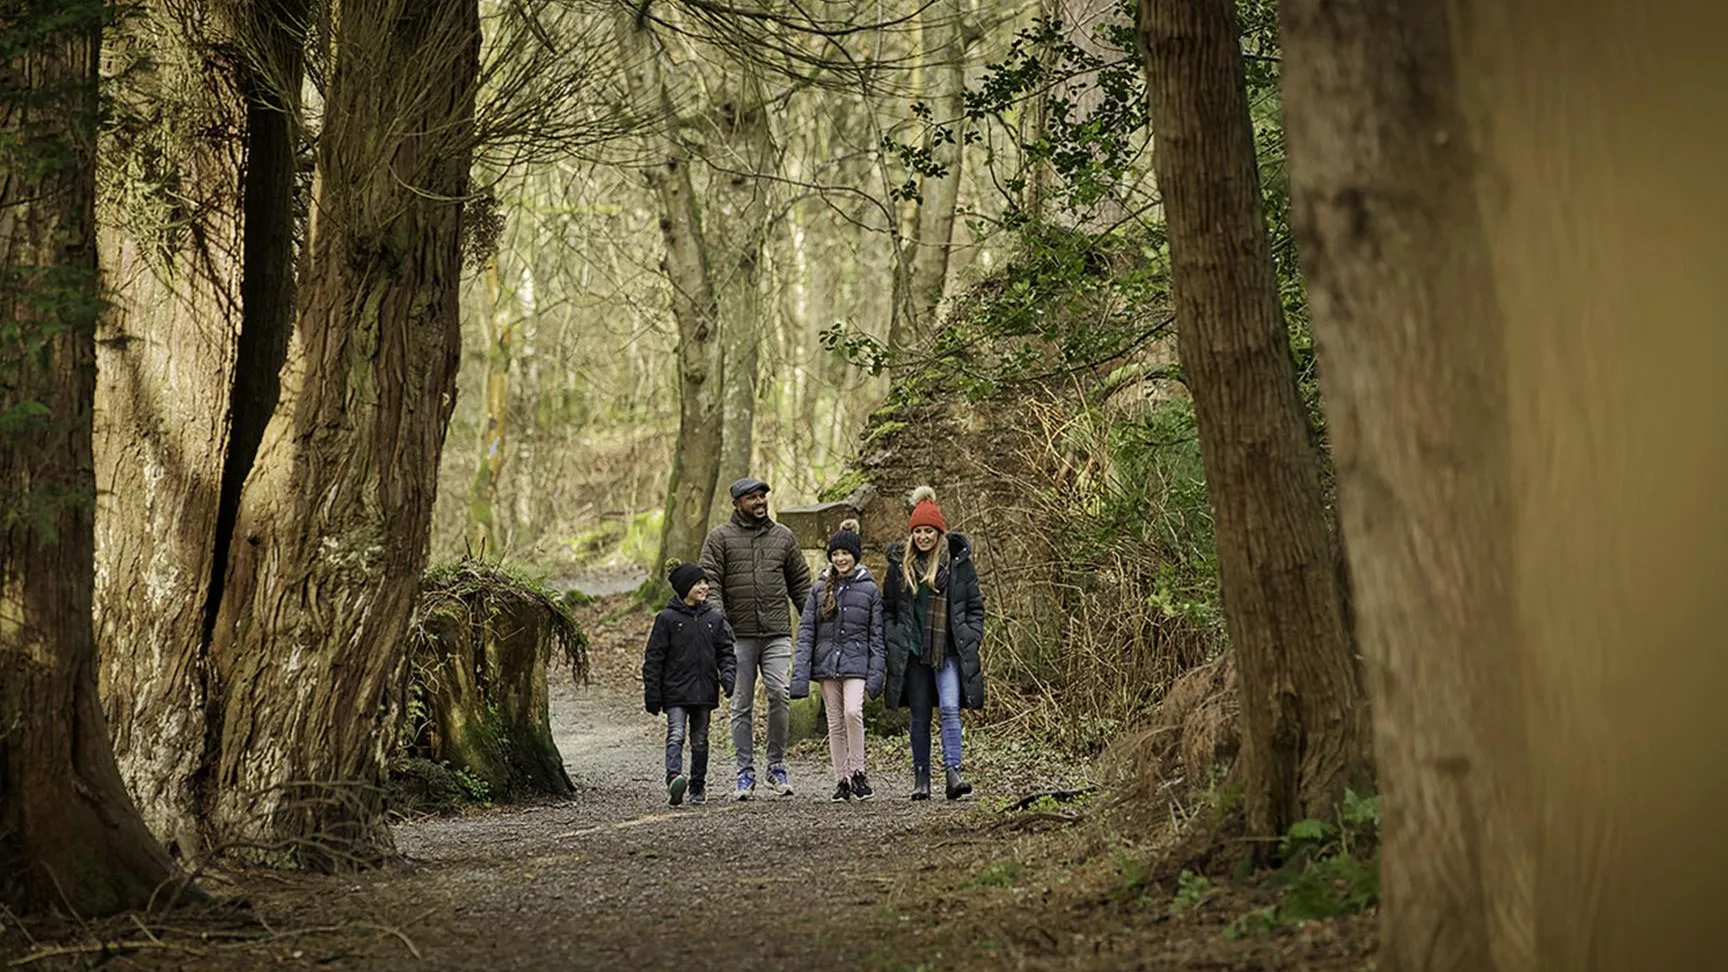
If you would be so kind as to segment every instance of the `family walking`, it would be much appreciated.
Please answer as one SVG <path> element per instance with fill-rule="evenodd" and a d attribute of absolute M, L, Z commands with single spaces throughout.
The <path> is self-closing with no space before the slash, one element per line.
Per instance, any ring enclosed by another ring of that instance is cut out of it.
<path fill-rule="evenodd" d="M 929 486 L 914 491 L 906 539 L 887 546 L 888 572 L 880 583 L 862 563 L 863 543 L 856 520 L 845 520 L 827 544 L 828 565 L 813 579 L 793 531 L 769 517 L 767 483 L 746 477 L 730 485 L 734 516 L 711 532 L 703 546 L 700 565 L 669 564 L 674 597 L 655 619 L 643 660 L 644 703 L 650 714 L 666 713 L 666 778 L 669 803 L 705 803 L 709 725 L 723 689 L 730 701 L 730 726 L 737 764 L 734 798 L 745 801 L 756 795 L 758 780 L 754 745 L 756 680 L 760 677 L 767 700 L 766 772 L 761 781 L 775 796 L 790 797 L 794 792 L 785 762 L 791 698 L 808 695 L 814 680 L 824 697 L 835 802 L 875 796 L 865 768 L 864 699 L 882 696 L 886 707 L 910 709 L 914 801 L 931 797 L 932 715 L 939 726 L 947 799 L 958 799 L 973 789 L 962 775 L 961 708 L 981 708 L 985 697 L 980 657 L 985 609 L 967 538 L 949 531 Z M 691 752 L 687 775 L 682 758 L 686 744 Z M 803 606 L 794 629 L 793 603 Z"/>

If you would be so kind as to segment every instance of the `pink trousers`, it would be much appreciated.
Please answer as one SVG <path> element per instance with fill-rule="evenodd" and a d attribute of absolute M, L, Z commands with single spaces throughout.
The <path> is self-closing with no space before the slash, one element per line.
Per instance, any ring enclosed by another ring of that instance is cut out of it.
<path fill-rule="evenodd" d="M 836 781 L 848 779 L 853 773 L 865 771 L 863 706 L 865 695 L 865 680 L 860 678 L 821 679 L 828 730 L 828 737 L 832 768 Z"/>

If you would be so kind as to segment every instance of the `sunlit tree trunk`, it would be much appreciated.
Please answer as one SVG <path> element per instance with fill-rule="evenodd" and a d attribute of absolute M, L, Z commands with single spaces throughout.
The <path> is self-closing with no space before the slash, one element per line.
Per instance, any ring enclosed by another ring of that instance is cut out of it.
<path fill-rule="evenodd" d="M 96 619 L 104 698 L 119 768 L 152 831 L 184 857 L 198 854 L 201 770 L 207 753 L 208 621 L 219 588 L 239 493 L 276 398 L 276 384 L 292 316 L 293 137 L 290 110 L 274 89 L 299 77 L 300 43 L 284 25 L 298 6 L 287 1 L 211 8 L 148 6 L 110 32 L 108 58 L 119 77 L 112 90 L 117 121 L 103 148 L 100 243 L 105 285 L 111 295 L 98 346 L 95 453 L 98 485 Z M 227 54 L 244 43 L 249 57 Z"/>
<path fill-rule="evenodd" d="M 655 148 L 660 160 L 645 169 L 646 178 L 660 205 L 660 223 L 665 249 L 662 265 L 671 286 L 673 315 L 678 329 L 679 424 L 666 504 L 661 546 L 655 564 L 672 557 L 695 563 L 705 536 L 718 473 L 723 429 L 722 345 L 718 325 L 718 305 L 709 270 L 700 217 L 692 183 L 689 157 L 679 137 L 675 107 L 662 75 L 664 53 L 650 30 L 628 18 L 619 20 L 620 46 L 628 59 L 627 72 L 634 102 L 654 111 L 660 130 Z M 650 584 L 657 586 L 661 571 L 650 573 Z"/>
<path fill-rule="evenodd" d="M 934 121 L 946 135 L 933 137 L 929 146 L 931 163 L 942 167 L 942 173 L 923 178 L 914 223 L 913 238 L 900 243 L 899 264 L 893 277 L 894 295 L 888 346 L 900 352 L 913 347 L 928 328 L 946 291 L 962 171 L 965 123 L 964 110 L 966 52 L 965 14 L 968 8 L 963 0 L 936 0 L 921 13 L 926 98 Z"/>
<path fill-rule="evenodd" d="M 1722 752 L 1727 572 L 1728 388 L 1718 373 L 1728 352 L 1718 267 L 1728 249 L 1728 206 L 1719 188 L 1728 140 L 1711 120 L 1728 111 L 1728 89 L 1714 82 L 1728 10 L 1703 1 L 1640 6 L 1603 1 L 1299 2 L 1282 7 L 1292 174 L 1363 649 L 1370 678 L 1384 806 L 1380 967 L 1389 971 L 1712 968 L 1728 946 L 1717 912 L 1727 853 L 1712 839 L 1728 790 Z"/>
<path fill-rule="evenodd" d="M 179 874 L 136 810 L 116 767 L 98 694 L 97 656 L 93 634 L 94 540 L 93 411 L 96 373 L 95 334 L 100 304 L 94 207 L 98 43 L 107 12 L 102 3 L 37 3 L 7 5 L 8 48 L 0 65 L 0 340 L 0 905 L 15 910 L 69 909 L 79 915 L 106 914 L 171 899 Z"/>
<path fill-rule="evenodd" d="M 221 698 L 211 820 L 221 838 L 260 858 L 326 868 L 372 858 L 390 846 L 378 805 L 385 750 L 395 725 L 403 682 L 404 634 L 425 562 L 438 456 L 451 409 L 459 350 L 458 305 L 462 200 L 468 188 L 479 39 L 478 12 L 473 0 L 435 0 L 406 6 L 396 0 L 360 0 L 342 4 L 334 21 L 323 130 L 297 317 L 281 397 L 241 500 L 234 547 L 211 650 Z"/>
<path fill-rule="evenodd" d="M 1209 496 L 1214 510 L 1222 596 L 1240 682 L 1243 739 L 1241 765 L 1249 827 L 1257 838 L 1278 837 L 1299 818 L 1332 816 L 1344 789 L 1367 771 L 1367 726 L 1346 632 L 1321 490 L 1319 454 L 1310 437 L 1279 302 L 1256 167 L 1233 0 L 1141 0 L 1139 28 L 1147 64 L 1155 169 L 1169 229 L 1172 287 L 1183 367 L 1194 402 Z"/>
<path fill-rule="evenodd" d="M 509 378 L 513 336 L 513 318 L 506 305 L 496 254 L 486 262 L 483 275 L 489 310 L 485 332 L 486 366 L 484 381 L 485 420 L 482 428 L 476 472 L 470 488 L 469 513 L 469 548 L 478 556 L 499 557 L 502 553 L 502 532 L 498 526 L 495 505 L 506 452 L 506 436 L 510 390 Z"/>

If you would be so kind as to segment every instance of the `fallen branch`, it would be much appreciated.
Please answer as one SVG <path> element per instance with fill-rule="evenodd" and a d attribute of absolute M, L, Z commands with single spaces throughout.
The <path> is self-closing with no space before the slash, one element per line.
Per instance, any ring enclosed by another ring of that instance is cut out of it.
<path fill-rule="evenodd" d="M 124 940 L 42 947 L 8 963 L 8 968 L 19 968 L 52 958 L 80 955 L 118 955 L 150 949 L 185 951 L 198 954 L 198 950 L 182 946 L 147 939 L 135 940 Z"/>
<path fill-rule="evenodd" d="M 1091 785 L 1073 789 L 1060 789 L 1040 791 L 1022 797 L 1007 809 L 1017 812 L 1025 810 L 1042 799 L 1048 798 L 1058 802 L 1070 802 L 1082 796 L 1096 791 L 1099 787 Z"/>

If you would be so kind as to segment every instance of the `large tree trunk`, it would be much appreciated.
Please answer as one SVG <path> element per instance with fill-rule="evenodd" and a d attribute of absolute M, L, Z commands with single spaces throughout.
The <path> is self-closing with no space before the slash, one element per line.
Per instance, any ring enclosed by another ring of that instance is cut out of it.
<path fill-rule="evenodd" d="M 261 75 L 298 78 L 300 46 L 281 24 L 285 9 L 273 4 L 261 10 L 232 7 L 233 19 L 219 18 L 209 10 L 149 8 L 111 32 L 109 57 L 120 77 L 113 91 L 117 123 L 104 149 L 101 260 L 111 298 L 98 351 L 95 454 L 98 489 L 96 622 L 104 697 L 120 770 L 152 831 L 184 856 L 199 851 L 197 778 L 206 753 L 207 619 L 218 591 L 239 491 L 271 409 L 291 317 L 293 151 L 289 112 Z M 230 53 L 242 38 L 259 59 L 246 62 Z"/>
<path fill-rule="evenodd" d="M 1361 695 L 1345 633 L 1342 603 L 1322 498 L 1318 452 L 1309 435 L 1279 302 L 1257 174 L 1234 7 L 1231 0 L 1142 0 L 1139 27 L 1147 61 L 1155 168 L 1169 229 L 1173 288 L 1181 358 L 1194 401 L 1209 495 L 1213 506 L 1226 621 L 1240 677 L 1243 744 L 1241 757 L 1248 823 L 1254 836 L 1277 837 L 1299 818 L 1332 816 L 1344 788 L 1365 772 L 1368 742 Z"/>
<path fill-rule="evenodd" d="M 705 240 L 722 256 L 715 278 L 723 361 L 723 436 L 716 485 L 726 484 L 751 473 L 758 388 L 759 348 L 769 303 L 762 298 L 760 272 L 769 225 L 770 181 L 765 177 L 774 173 L 774 149 L 761 87 L 753 71 L 745 70 L 736 83 L 728 87 L 711 114 L 719 137 L 710 142 L 712 172 L 709 193 L 712 202 Z M 726 491 L 716 488 L 711 517 L 720 520 L 730 515 L 731 500 Z"/>
<path fill-rule="evenodd" d="M 1728 575 L 1728 436 L 1719 261 L 1728 253 L 1728 207 L 1719 187 L 1728 141 L 1708 120 L 1728 112 L 1728 89 L 1714 82 L 1728 10 L 1709 2 L 1638 6 L 1605 1 L 1371 3 L 1300 0 L 1284 6 L 1285 77 L 1293 174 L 1363 648 L 1368 662 L 1383 795 L 1383 970 L 1689 969 L 1719 966 L 1728 934 L 1717 913 L 1727 854 L 1713 837 L 1728 795 L 1720 695 L 1728 670 L 1722 578 Z"/>
<path fill-rule="evenodd" d="M 966 4 L 961 0 L 940 0 L 924 8 L 921 17 L 924 82 L 932 117 L 946 135 L 932 138 L 929 148 L 931 163 L 942 167 L 942 173 L 923 178 L 914 222 L 913 239 L 902 242 L 893 285 L 894 296 L 888 346 L 898 353 L 911 349 L 925 333 L 946 291 L 962 171 L 964 135 L 966 128 L 964 107 L 966 52 L 965 20 Z"/>
<path fill-rule="evenodd" d="M 678 134 L 676 109 L 662 75 L 663 52 L 649 28 L 630 19 L 620 19 L 620 46 L 629 60 L 627 74 L 634 102 L 655 112 L 661 161 L 644 169 L 647 181 L 660 202 L 665 253 L 662 265 L 671 287 L 672 310 L 678 330 L 679 425 L 665 508 L 661 547 L 648 583 L 656 590 L 663 586 L 658 565 L 673 557 L 695 563 L 706 534 L 717 479 L 723 430 L 723 369 L 717 300 L 710 276 L 698 207 L 691 180 L 690 160 Z"/>
<path fill-rule="evenodd" d="M 326 868 L 371 859 L 390 846 L 379 812 L 386 746 L 395 726 L 404 680 L 404 636 L 426 559 L 439 453 L 450 414 L 459 353 L 458 286 L 461 267 L 461 210 L 468 183 L 479 31 L 475 0 L 434 0 L 406 7 L 395 0 L 362 0 L 342 4 L 333 30 L 331 70 L 297 319 L 278 407 L 242 496 L 234 546 L 211 647 L 220 699 L 210 821 L 220 838 L 261 858 Z"/>
<path fill-rule="evenodd" d="M 99 310 L 94 208 L 98 46 L 105 5 L 85 0 L 78 3 L 9 3 L 4 14 L 14 39 L 50 22 L 53 28 L 8 49 L 0 81 L 0 319 L 0 531 L 0 905 L 21 911 L 64 907 L 84 916 L 137 908 L 169 898 L 179 873 L 137 813 L 116 768 L 98 695 L 97 659 L 92 626 L 95 486 L 92 454 L 96 320 Z"/>

